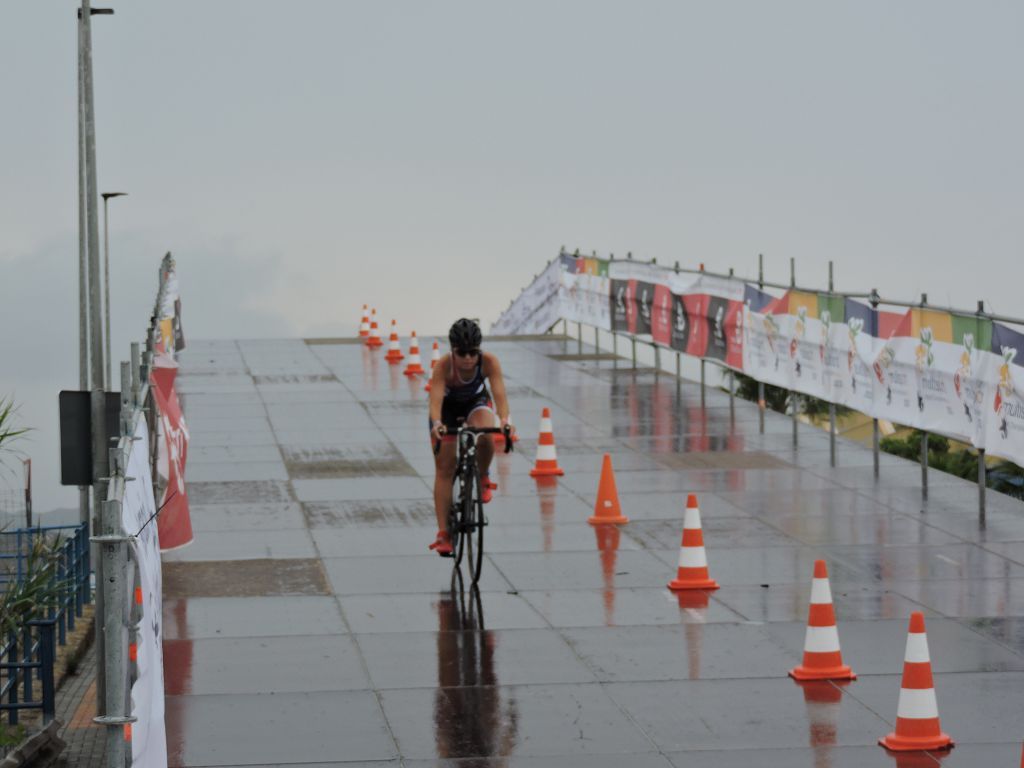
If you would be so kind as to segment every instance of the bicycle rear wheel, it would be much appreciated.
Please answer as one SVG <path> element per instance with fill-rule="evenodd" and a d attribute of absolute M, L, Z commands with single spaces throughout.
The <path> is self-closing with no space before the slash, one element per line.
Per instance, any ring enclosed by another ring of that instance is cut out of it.
<path fill-rule="evenodd" d="M 460 475 L 457 471 L 453 480 L 452 501 L 449 511 L 448 522 L 448 528 L 450 539 L 453 549 L 454 567 L 459 568 L 465 551 L 466 532 L 465 518 L 463 514 L 464 498 L 466 491 Z"/>

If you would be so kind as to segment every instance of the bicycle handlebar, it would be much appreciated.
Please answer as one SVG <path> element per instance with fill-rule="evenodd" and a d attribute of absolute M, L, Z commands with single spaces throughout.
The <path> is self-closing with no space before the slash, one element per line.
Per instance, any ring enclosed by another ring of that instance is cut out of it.
<path fill-rule="evenodd" d="M 456 437 L 462 432 L 471 433 L 476 435 L 487 434 L 504 434 L 505 438 L 505 446 L 504 453 L 510 453 L 513 449 L 513 442 L 511 438 L 511 426 L 495 427 L 481 427 L 467 426 L 463 425 L 458 427 L 455 433 Z M 441 441 L 437 440 L 434 444 L 434 454 L 436 455 L 440 452 Z"/>

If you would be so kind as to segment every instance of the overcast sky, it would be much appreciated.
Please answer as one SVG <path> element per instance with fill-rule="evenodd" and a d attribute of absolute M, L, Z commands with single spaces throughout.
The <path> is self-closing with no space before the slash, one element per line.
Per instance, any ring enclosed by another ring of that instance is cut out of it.
<path fill-rule="evenodd" d="M 1024 190 L 1024 4 L 1017 2 L 601 2 L 422 2 L 179 0 L 113 4 L 117 15 L 93 19 L 100 191 L 129 191 L 129 197 L 111 201 L 111 250 L 116 359 L 126 358 L 128 341 L 141 336 L 153 302 L 159 258 L 170 249 L 177 258 L 189 337 L 287 336 L 352 333 L 364 301 L 420 332 L 441 332 L 458 315 L 480 316 L 486 327 L 561 246 L 755 273 L 758 252 L 766 254 L 769 278 L 788 279 L 788 258 L 796 257 L 799 281 L 824 286 L 829 258 L 835 262 L 837 287 L 971 306 L 984 297 L 997 312 L 1021 315 Z M 57 494 L 56 391 L 77 386 L 77 255 L 75 3 L 64 0 L 6 4 L 0 29 L 0 270 L 0 390 L 22 402 L 22 419 L 38 429 L 25 450 L 36 459 L 38 506 L 74 505 L 74 494 Z"/>

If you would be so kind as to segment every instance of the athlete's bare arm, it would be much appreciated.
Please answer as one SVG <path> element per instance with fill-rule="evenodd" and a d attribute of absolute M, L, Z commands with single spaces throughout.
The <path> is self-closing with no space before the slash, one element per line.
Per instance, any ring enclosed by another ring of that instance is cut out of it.
<path fill-rule="evenodd" d="M 431 373 L 431 385 L 429 401 L 429 415 L 433 434 L 435 430 L 434 425 L 441 420 L 442 407 L 446 388 L 446 373 L 450 365 L 450 355 L 446 354 L 437 361 Z M 435 440 L 439 436 L 434 434 Z"/>
<path fill-rule="evenodd" d="M 497 357 L 490 353 L 483 353 L 482 371 L 490 383 L 491 391 L 497 414 L 503 425 L 508 423 L 510 412 L 501 366 Z"/>

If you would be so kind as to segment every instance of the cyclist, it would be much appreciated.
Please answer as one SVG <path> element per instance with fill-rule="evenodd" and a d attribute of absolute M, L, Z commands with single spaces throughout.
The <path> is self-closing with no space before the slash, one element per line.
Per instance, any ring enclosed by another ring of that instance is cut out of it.
<path fill-rule="evenodd" d="M 452 499 L 453 481 L 457 461 L 455 432 L 460 418 L 467 426 L 495 427 L 495 415 L 485 381 L 489 381 L 493 395 L 493 402 L 502 426 L 514 431 L 509 419 L 509 409 L 501 367 L 498 358 L 493 354 L 481 351 L 482 334 L 479 325 L 473 320 L 462 318 L 453 324 L 449 332 L 450 352 L 438 361 L 432 372 L 429 408 L 431 444 L 441 441 L 441 447 L 435 458 L 436 471 L 434 493 L 438 530 L 436 540 L 428 547 L 443 556 L 451 555 L 453 550 L 447 526 L 447 518 Z M 491 500 L 494 488 L 489 479 L 489 469 L 494 451 L 491 435 L 479 435 L 476 454 L 480 471 L 481 499 L 485 504 Z"/>

